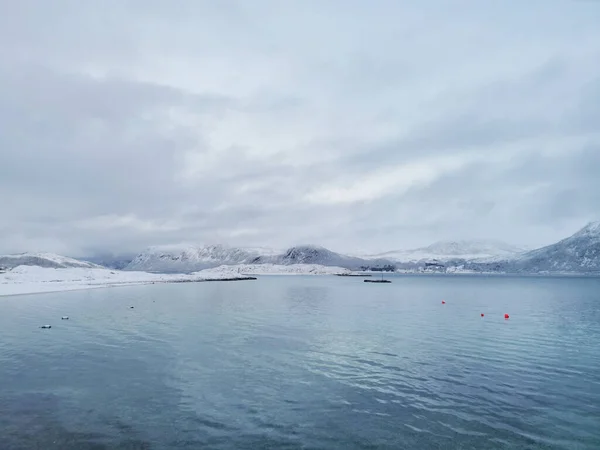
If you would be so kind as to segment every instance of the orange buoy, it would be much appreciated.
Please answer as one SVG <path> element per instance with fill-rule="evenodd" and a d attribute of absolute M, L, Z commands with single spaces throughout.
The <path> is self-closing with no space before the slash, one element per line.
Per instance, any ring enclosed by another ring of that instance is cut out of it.
<path fill-rule="evenodd" d="M 504 317 L 505 319 L 509 319 L 509 315 L 507 314 L 505 314 Z"/>
<path fill-rule="evenodd" d="M 445 304 L 446 302 L 442 300 L 442 302 L 440 303 Z"/>
<path fill-rule="evenodd" d="M 484 317 L 484 313 L 481 313 L 481 317 Z"/>

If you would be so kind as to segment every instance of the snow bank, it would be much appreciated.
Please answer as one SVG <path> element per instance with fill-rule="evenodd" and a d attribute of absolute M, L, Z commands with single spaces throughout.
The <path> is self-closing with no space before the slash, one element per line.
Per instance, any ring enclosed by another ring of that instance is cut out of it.
<path fill-rule="evenodd" d="M 232 272 L 225 274 L 214 273 L 183 275 L 179 274 L 155 274 L 144 272 L 136 272 L 112 270 L 100 268 L 47 268 L 35 266 L 19 266 L 11 270 L 0 274 L 0 296 L 86 289 L 105 287 L 158 283 L 187 282 L 232 279 L 244 279 L 241 274 Z"/>
<path fill-rule="evenodd" d="M 84 268 L 101 268 L 100 266 L 88 262 L 50 253 L 19 253 L 21 254 L 0 255 L 0 267 L 13 268 L 23 265 L 44 267 L 49 268 L 71 268 L 75 267 Z"/>
<path fill-rule="evenodd" d="M 0 274 L 0 296 L 74 290 L 155 283 L 198 282 L 203 281 L 239 279 L 243 279 L 252 275 L 330 275 L 342 273 L 351 273 L 348 269 L 311 264 L 283 265 L 267 264 L 243 264 L 239 265 L 225 265 L 189 274 L 159 274 L 144 272 L 111 270 L 103 268 L 51 268 L 35 266 L 20 266 Z"/>
<path fill-rule="evenodd" d="M 297 264 L 289 265 L 267 264 L 241 264 L 237 265 L 222 265 L 218 267 L 203 270 L 195 273 L 194 275 L 202 276 L 215 275 L 225 276 L 242 274 L 245 275 L 331 275 L 343 273 L 353 273 L 349 270 L 344 268 L 331 266 L 326 266 L 315 264 Z"/>

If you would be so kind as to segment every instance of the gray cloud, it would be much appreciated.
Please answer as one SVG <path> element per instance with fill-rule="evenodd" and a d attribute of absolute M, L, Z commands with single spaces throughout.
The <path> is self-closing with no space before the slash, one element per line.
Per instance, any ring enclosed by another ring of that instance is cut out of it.
<path fill-rule="evenodd" d="M 408 6 L 392 2 L 246 2 L 158 1 L 54 2 L 30 1 L 0 4 L 0 252 L 40 250 L 82 255 L 98 251 L 135 251 L 149 245 L 184 242 L 284 246 L 308 241 L 348 251 L 375 251 L 422 245 L 441 238 L 496 238 L 520 244 L 541 245 L 562 237 L 599 215 L 600 121 L 600 4 L 588 2 L 531 1 L 490 5 L 472 1 L 453 3 L 431 0 Z"/>

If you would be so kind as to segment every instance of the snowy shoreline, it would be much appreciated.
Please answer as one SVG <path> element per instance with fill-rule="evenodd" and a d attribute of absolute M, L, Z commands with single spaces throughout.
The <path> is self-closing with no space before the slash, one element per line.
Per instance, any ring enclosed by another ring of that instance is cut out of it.
<path fill-rule="evenodd" d="M 269 264 L 263 265 L 249 265 L 221 266 L 189 274 L 160 274 L 144 272 L 122 271 L 96 267 L 90 268 L 79 267 L 65 268 L 47 268 L 36 266 L 18 266 L 12 269 L 0 273 L 0 297 L 7 296 L 57 292 L 114 287 L 154 284 L 220 281 L 232 281 L 255 280 L 254 275 L 332 275 L 340 273 L 349 273 L 350 271 L 342 268 L 305 264 L 290 266 L 284 266 Z"/>
<path fill-rule="evenodd" d="M 230 273 L 154 274 L 143 272 L 129 272 L 113 270 L 102 268 L 46 268 L 35 266 L 19 266 L 0 274 L 0 297 L 5 296 L 68 291 L 112 287 L 167 283 L 250 280 L 255 278 L 239 274 Z"/>
<path fill-rule="evenodd" d="M 265 263 L 263 264 L 250 264 L 224 265 L 196 272 L 197 275 L 227 276 L 232 275 L 246 275 L 250 276 L 257 275 L 327 275 L 348 274 L 353 272 L 348 269 L 340 267 L 319 265 L 317 264 L 298 264 L 284 265 Z"/>

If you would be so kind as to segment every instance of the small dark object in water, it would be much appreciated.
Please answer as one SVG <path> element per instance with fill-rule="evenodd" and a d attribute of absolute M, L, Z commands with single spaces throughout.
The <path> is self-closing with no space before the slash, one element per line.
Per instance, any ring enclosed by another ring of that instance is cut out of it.
<path fill-rule="evenodd" d="M 130 309 L 134 309 L 134 307 L 132 306 L 130 306 Z"/>
<path fill-rule="evenodd" d="M 391 281 L 389 280 L 383 280 L 385 279 L 379 280 L 369 280 L 365 279 L 364 282 L 371 283 L 391 283 Z"/>
<path fill-rule="evenodd" d="M 69 316 L 63 316 L 62 315 L 61 320 L 69 320 Z"/>
<path fill-rule="evenodd" d="M 51 325 L 43 325 L 39 328 L 44 329 L 50 329 L 51 327 Z"/>

